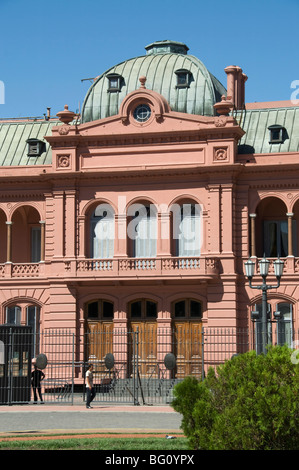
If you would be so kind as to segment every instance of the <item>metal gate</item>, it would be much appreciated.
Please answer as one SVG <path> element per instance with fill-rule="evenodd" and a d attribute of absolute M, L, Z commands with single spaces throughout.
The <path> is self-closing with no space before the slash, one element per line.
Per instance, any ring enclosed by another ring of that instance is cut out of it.
<path fill-rule="evenodd" d="M 0 327 L 0 404 L 9 404 L 13 402 L 25 403 L 30 401 L 31 358 L 32 350 L 32 327 L 9 325 L 4 325 Z"/>
<path fill-rule="evenodd" d="M 0 404 L 8 405 L 35 402 L 73 403 L 74 393 L 74 368 L 75 364 L 74 357 L 75 350 L 74 343 L 74 334 L 68 331 L 52 330 L 37 334 L 33 332 L 30 326 L 0 325 Z M 41 380 L 34 378 L 35 363 L 41 372 Z"/>
<path fill-rule="evenodd" d="M 82 404 L 86 398 L 85 374 L 89 363 L 94 365 L 94 380 L 96 395 L 94 402 L 123 403 L 138 405 L 151 404 L 165 404 L 172 402 L 174 386 L 188 375 L 193 375 L 202 381 L 209 366 L 216 367 L 234 354 L 247 351 L 249 347 L 248 330 L 199 328 L 147 328 L 128 331 L 124 329 L 85 333 L 83 337 L 75 337 L 74 333 L 67 330 L 48 330 L 38 334 L 33 333 L 29 327 L 0 327 L 0 332 L 4 329 L 6 333 L 0 336 L 0 404 L 34 403 L 34 391 L 32 387 L 31 375 L 36 362 L 44 375 L 41 385 L 42 400 L 47 403 Z M 46 363 L 39 359 L 46 359 Z"/>

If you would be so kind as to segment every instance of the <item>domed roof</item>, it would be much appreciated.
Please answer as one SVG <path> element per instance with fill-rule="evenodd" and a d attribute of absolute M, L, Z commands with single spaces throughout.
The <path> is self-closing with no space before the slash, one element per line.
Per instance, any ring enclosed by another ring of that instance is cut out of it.
<path fill-rule="evenodd" d="M 139 80 L 140 76 L 146 76 L 146 87 L 162 95 L 168 102 L 172 111 L 175 111 L 198 115 L 213 116 L 215 112 L 213 105 L 221 100 L 221 96 L 227 92 L 222 84 L 209 72 L 201 61 L 194 56 L 187 54 L 188 48 L 185 44 L 167 40 L 154 42 L 146 47 L 146 55 L 133 58 L 114 66 L 95 79 L 86 96 L 82 108 L 82 123 L 93 121 L 118 114 L 121 102 L 129 93 L 138 89 L 140 85 Z"/>

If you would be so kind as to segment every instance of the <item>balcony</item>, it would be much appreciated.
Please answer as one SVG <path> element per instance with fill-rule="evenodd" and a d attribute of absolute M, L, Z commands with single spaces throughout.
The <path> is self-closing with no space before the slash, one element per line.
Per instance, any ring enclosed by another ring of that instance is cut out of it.
<path fill-rule="evenodd" d="M 207 277 L 215 275 L 219 273 L 218 259 L 214 258 L 198 257 L 188 257 L 184 258 L 178 257 L 167 257 L 165 258 L 128 258 L 94 259 L 89 259 L 69 261 L 65 261 L 66 277 L 87 278 L 113 278 L 117 279 L 162 278 L 190 278 Z"/>
<path fill-rule="evenodd" d="M 121 258 L 99 259 L 81 259 L 67 260 L 60 258 L 38 263 L 4 263 L 0 264 L 0 280 L 8 280 L 42 279 L 54 277 L 58 275 L 62 279 L 80 279 L 84 280 L 91 279 L 117 279 L 121 280 L 130 279 L 147 279 L 151 278 L 170 279 L 211 279 L 221 273 L 234 272 L 234 264 L 233 257 L 225 258 L 221 257 L 214 257 L 204 255 L 200 257 L 170 257 L 148 258 Z M 291 276 L 292 278 L 299 279 L 299 257 L 288 257 L 283 259 L 284 263 L 284 269 L 283 273 L 284 277 Z M 269 271 L 269 275 L 274 274 L 273 259 L 269 258 L 270 264 Z M 256 266 L 255 273 L 259 275 L 259 270 L 258 259 L 256 259 Z M 244 262 L 248 260 L 245 257 L 242 261 L 242 267 L 240 266 L 244 273 Z"/>
<path fill-rule="evenodd" d="M 5 263 L 0 265 L 0 278 L 37 278 L 45 275 L 45 267 L 44 263 Z"/>

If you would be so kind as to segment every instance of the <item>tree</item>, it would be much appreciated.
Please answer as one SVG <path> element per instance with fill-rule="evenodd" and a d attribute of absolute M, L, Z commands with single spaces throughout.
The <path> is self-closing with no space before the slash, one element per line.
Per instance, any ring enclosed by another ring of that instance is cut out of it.
<path fill-rule="evenodd" d="M 236 356 L 217 368 L 216 374 L 213 368 L 209 369 L 206 379 L 202 383 L 193 377 L 188 377 L 175 387 L 172 405 L 175 410 L 182 414 L 182 428 L 189 441 L 190 447 L 194 449 L 217 450 L 297 450 L 299 441 L 299 364 L 291 358 L 292 351 L 285 346 L 270 347 L 266 355 L 258 355 L 253 351 Z"/>

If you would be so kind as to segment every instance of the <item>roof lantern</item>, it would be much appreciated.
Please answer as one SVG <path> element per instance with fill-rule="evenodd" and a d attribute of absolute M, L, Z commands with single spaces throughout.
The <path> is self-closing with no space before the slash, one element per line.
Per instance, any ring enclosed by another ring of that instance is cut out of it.
<path fill-rule="evenodd" d="M 186 55 L 189 49 L 184 43 L 168 40 L 164 40 L 160 41 L 157 41 L 145 47 L 146 51 L 147 51 L 147 55 L 154 54 L 159 54 L 171 53 L 182 54 Z"/>

